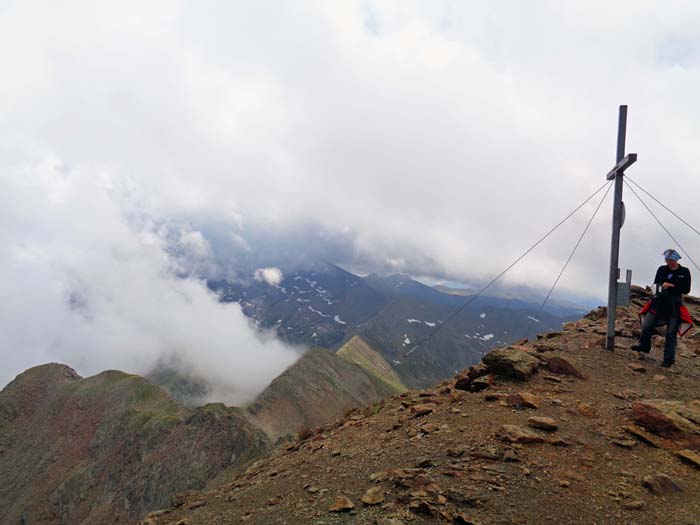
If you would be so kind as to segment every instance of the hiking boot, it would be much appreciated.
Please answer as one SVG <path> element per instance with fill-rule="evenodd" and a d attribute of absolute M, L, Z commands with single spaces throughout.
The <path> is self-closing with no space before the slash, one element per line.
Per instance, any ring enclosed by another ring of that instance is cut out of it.
<path fill-rule="evenodd" d="M 672 361 L 669 362 L 665 361 L 663 362 L 662 362 L 661 366 L 665 368 L 671 368 L 674 364 L 674 362 Z"/>
<path fill-rule="evenodd" d="M 646 348 L 641 345 L 637 344 L 631 347 L 631 350 L 638 352 L 644 353 L 648 353 L 650 352 L 650 348 Z"/>

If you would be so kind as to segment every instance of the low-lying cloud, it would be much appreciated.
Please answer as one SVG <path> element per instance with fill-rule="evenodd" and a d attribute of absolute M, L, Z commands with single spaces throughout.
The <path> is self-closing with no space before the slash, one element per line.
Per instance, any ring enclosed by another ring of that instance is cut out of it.
<path fill-rule="evenodd" d="M 283 273 L 279 268 L 271 267 L 261 268 L 255 270 L 254 275 L 254 279 L 260 282 L 264 282 L 272 286 L 279 286 L 283 280 Z"/>
<path fill-rule="evenodd" d="M 235 304 L 222 304 L 198 277 L 185 275 L 209 256 L 210 248 L 199 232 L 186 228 L 167 227 L 134 205 L 132 199 L 105 174 L 89 170 L 72 170 L 54 156 L 37 163 L 20 163 L 0 176 L 0 190 L 4 204 L 0 209 L 0 273 L 3 277 L 3 297 L 0 312 L 0 347 L 1 351 L 0 384 L 5 384 L 17 373 L 30 366 L 52 361 L 66 362 L 86 376 L 109 368 L 144 374 L 164 359 L 177 362 L 186 375 L 204 379 L 210 386 L 210 398 L 235 404 L 249 400 L 298 357 L 300 353 L 268 335 L 258 332 Z"/>

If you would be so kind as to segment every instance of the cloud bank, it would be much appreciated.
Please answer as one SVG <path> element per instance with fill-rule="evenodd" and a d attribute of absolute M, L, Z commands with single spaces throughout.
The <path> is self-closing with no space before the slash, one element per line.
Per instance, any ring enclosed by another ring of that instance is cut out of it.
<path fill-rule="evenodd" d="M 210 253 L 208 244 L 197 231 L 167 227 L 136 209 L 126 217 L 122 193 L 107 176 L 88 170 L 71 170 L 58 159 L 49 157 L 39 164 L 21 164 L 0 176 L 0 194 L 13 197 L 0 208 L 0 273 L 3 277 L 3 299 L 0 311 L 1 385 L 27 366 L 53 361 L 67 362 L 86 375 L 110 368 L 145 374 L 164 359 L 174 360 L 188 375 L 208 381 L 211 399 L 237 404 L 250 400 L 300 355 L 268 334 L 257 333 L 236 304 L 223 304 L 196 278 L 183 276 L 184 267 L 194 267 Z M 178 252 L 177 259 L 168 252 Z"/>

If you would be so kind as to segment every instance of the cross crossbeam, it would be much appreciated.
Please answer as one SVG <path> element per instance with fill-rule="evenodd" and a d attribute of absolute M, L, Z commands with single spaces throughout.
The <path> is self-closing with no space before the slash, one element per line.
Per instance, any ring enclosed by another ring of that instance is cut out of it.
<path fill-rule="evenodd" d="M 618 174 L 622 175 L 627 168 L 631 165 L 636 162 L 637 158 L 637 153 L 630 153 L 617 163 L 606 176 L 607 180 L 614 180 Z"/>

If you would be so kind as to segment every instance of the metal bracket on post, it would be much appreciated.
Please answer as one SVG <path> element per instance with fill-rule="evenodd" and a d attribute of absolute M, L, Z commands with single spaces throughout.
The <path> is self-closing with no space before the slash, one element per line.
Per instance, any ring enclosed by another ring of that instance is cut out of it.
<path fill-rule="evenodd" d="M 617 282 L 617 306 L 629 307 L 630 303 L 631 292 L 632 272 L 631 270 L 626 270 L 626 282 Z"/>

